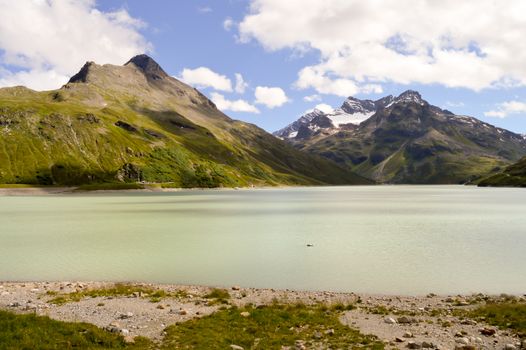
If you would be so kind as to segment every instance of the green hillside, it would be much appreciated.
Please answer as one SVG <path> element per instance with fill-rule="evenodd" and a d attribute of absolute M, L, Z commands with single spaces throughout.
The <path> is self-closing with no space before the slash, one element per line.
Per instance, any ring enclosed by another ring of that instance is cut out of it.
<path fill-rule="evenodd" d="M 69 185 L 109 182 L 169 182 L 181 187 L 254 186 L 268 185 L 363 184 L 368 181 L 343 169 L 329 161 L 303 153 L 253 125 L 230 119 L 216 108 L 214 104 L 198 91 L 169 76 L 148 55 L 135 56 L 125 66 L 101 65 L 89 62 L 59 90 L 38 92 L 22 87 L 0 89 L 0 183 L 52 184 Z"/>
<path fill-rule="evenodd" d="M 526 156 L 518 162 L 505 168 L 504 171 L 498 173 L 494 175 L 484 179 L 477 185 L 485 187 L 489 186 L 502 187 L 526 187 Z"/>

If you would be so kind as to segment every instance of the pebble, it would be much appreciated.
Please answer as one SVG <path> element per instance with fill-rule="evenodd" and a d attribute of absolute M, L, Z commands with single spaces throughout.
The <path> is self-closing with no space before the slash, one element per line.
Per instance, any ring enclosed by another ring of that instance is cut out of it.
<path fill-rule="evenodd" d="M 128 313 L 124 313 L 120 315 L 121 320 L 122 319 L 126 319 L 131 318 L 135 315 L 131 312 L 126 312 Z"/>
<path fill-rule="evenodd" d="M 127 329 L 121 329 L 120 332 L 123 336 L 128 336 L 130 333 L 131 332 Z"/>
<path fill-rule="evenodd" d="M 240 346 L 233 344 L 231 344 L 230 347 L 232 350 L 244 350 L 244 348 Z"/>
<path fill-rule="evenodd" d="M 435 348 L 435 345 L 434 344 L 430 342 L 424 341 L 421 346 L 423 347 L 421 348 Z"/>
<path fill-rule="evenodd" d="M 465 337 L 461 337 L 461 338 L 456 339 L 456 342 L 460 344 L 467 345 L 469 344 L 469 339 Z"/>
<path fill-rule="evenodd" d="M 413 336 L 414 335 L 410 332 L 406 331 L 403 335 L 404 338 L 412 338 Z"/>
<path fill-rule="evenodd" d="M 464 320 L 460 323 L 463 325 L 477 325 L 477 322 L 475 320 L 467 319 L 468 320 Z"/>
<path fill-rule="evenodd" d="M 504 346 L 504 350 L 515 350 L 518 348 L 515 345 L 511 344 L 507 344 Z"/>
<path fill-rule="evenodd" d="M 388 324 L 396 324 L 397 322 L 394 318 L 390 317 L 388 317 L 384 319 L 384 322 Z"/>
<path fill-rule="evenodd" d="M 241 312 L 240 315 L 243 317 L 248 317 L 250 316 L 250 312 L 244 311 L 245 312 Z"/>
<path fill-rule="evenodd" d="M 306 350 L 306 347 L 303 340 L 296 340 L 295 345 L 296 350 Z"/>

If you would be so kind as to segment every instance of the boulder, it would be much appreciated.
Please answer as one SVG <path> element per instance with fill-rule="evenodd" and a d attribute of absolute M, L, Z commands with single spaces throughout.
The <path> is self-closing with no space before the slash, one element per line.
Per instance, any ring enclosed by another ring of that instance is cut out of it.
<path fill-rule="evenodd" d="M 479 328 L 479 332 L 483 335 L 488 336 L 493 336 L 496 332 L 496 330 L 491 328 L 485 327 L 480 329 Z"/>
<path fill-rule="evenodd" d="M 397 322 L 401 324 L 407 324 L 414 323 L 416 320 L 412 318 L 406 316 L 402 316 L 397 318 Z"/>
<path fill-rule="evenodd" d="M 122 319 L 126 319 L 131 318 L 135 315 L 131 312 L 129 312 L 121 314 L 119 318 Z"/>
<path fill-rule="evenodd" d="M 422 345 L 413 341 L 409 341 L 407 345 L 407 348 L 412 349 L 421 349 L 422 347 Z"/>

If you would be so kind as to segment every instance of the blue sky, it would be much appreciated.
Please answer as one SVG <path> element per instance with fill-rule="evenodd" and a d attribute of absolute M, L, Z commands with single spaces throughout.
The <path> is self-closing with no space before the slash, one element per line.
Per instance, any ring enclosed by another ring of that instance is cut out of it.
<path fill-rule="evenodd" d="M 10 33 L 0 24 L 0 86 L 23 84 L 37 89 L 58 88 L 66 77 L 78 70 L 84 61 L 94 60 L 100 63 L 122 64 L 135 53 L 146 51 L 171 75 L 182 78 L 185 70 L 192 83 L 216 102 L 220 94 L 224 103 L 219 103 L 229 116 L 256 124 L 269 131 L 275 131 L 296 119 L 307 110 L 321 103 L 338 107 L 347 95 L 375 99 L 390 94 L 397 95 L 408 89 L 418 90 L 428 102 L 456 113 L 470 115 L 506 129 L 526 134 L 526 64 L 512 35 L 517 32 L 521 38 L 526 37 L 526 22 L 512 13 L 522 10 L 520 1 L 510 1 L 507 8 L 495 12 L 493 1 L 471 2 L 473 8 L 460 9 L 453 1 L 445 1 L 440 9 L 421 9 L 444 20 L 431 29 L 426 26 L 426 17 L 420 23 L 408 22 L 407 18 L 387 23 L 373 6 L 355 1 L 339 1 L 291 0 L 285 3 L 275 0 L 157 1 L 121 0 L 90 1 L 84 0 L 59 7 L 58 1 L 26 0 L 22 6 L 0 1 L 0 23 L 16 17 L 23 18 L 9 25 L 21 27 Z M 42 43 L 42 48 L 34 48 L 29 39 L 36 33 L 27 33 L 27 38 L 21 37 L 25 16 L 28 22 L 44 26 L 40 32 L 49 30 L 50 44 Z M 480 9 L 481 27 L 463 28 L 454 24 L 463 16 L 476 10 L 475 3 Z M 480 33 L 480 28 L 502 22 L 503 18 L 509 23 L 492 36 Z M 204 77 L 196 71 L 201 66 L 219 82 L 209 84 L 196 82 Z M 236 74 L 240 74 L 247 85 L 245 89 L 235 89 Z M 59 16 L 75 16 L 78 21 L 71 24 L 76 30 L 67 29 L 68 20 Z M 397 6 L 404 10 L 402 5 L 413 6 L 415 0 L 403 0 Z M 61 22 L 66 31 L 60 35 L 61 28 L 48 28 Z M 377 45 L 369 44 L 380 37 L 389 39 L 378 39 Z M 101 45 L 101 37 L 109 42 Z M 61 44 L 51 50 L 57 40 Z M 511 41 L 500 40 L 509 36 Z M 46 24 L 46 16 L 52 19 Z"/>

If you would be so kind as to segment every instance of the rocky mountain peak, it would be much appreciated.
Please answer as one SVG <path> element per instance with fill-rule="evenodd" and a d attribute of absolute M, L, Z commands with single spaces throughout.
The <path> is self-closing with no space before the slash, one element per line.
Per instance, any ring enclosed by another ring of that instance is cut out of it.
<path fill-rule="evenodd" d="M 74 75 L 70 78 L 69 83 L 83 82 L 83 83 L 87 82 L 88 78 L 88 76 L 92 67 L 96 65 L 94 61 L 89 61 L 84 64 L 84 65 L 80 70 L 79 72 Z"/>
<path fill-rule="evenodd" d="M 353 114 L 354 113 L 366 113 L 377 110 L 374 102 L 370 100 L 362 100 L 352 97 L 348 97 L 344 102 L 340 108 L 347 113 Z"/>
<path fill-rule="evenodd" d="M 168 75 L 161 67 L 156 61 L 149 56 L 145 54 L 141 54 L 135 56 L 128 61 L 125 66 L 132 64 L 138 68 L 149 78 L 155 80 L 159 80 L 168 77 Z"/>
<path fill-rule="evenodd" d="M 302 119 L 306 121 L 310 121 L 312 120 L 316 117 L 321 115 L 325 115 L 326 114 L 322 111 L 316 108 L 315 107 L 312 111 L 307 113 L 301 117 Z"/>
<path fill-rule="evenodd" d="M 425 102 L 422 98 L 419 92 L 412 90 L 407 90 L 398 96 L 394 101 L 395 103 L 402 102 L 414 102 L 423 105 Z"/>

